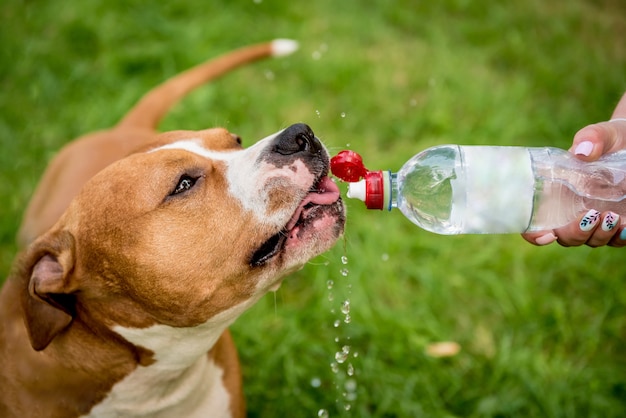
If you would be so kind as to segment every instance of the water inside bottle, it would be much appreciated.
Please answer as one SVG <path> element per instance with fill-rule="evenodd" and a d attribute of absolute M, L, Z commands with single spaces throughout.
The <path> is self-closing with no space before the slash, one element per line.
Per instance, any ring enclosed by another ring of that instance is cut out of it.
<path fill-rule="evenodd" d="M 442 146 L 429 149 L 422 152 L 406 163 L 392 180 L 395 191 L 394 196 L 395 204 L 412 222 L 429 231 L 442 234 L 455 234 L 460 232 L 458 226 L 451 222 L 453 198 L 452 182 L 457 178 L 456 168 L 461 165 L 457 146 Z"/>

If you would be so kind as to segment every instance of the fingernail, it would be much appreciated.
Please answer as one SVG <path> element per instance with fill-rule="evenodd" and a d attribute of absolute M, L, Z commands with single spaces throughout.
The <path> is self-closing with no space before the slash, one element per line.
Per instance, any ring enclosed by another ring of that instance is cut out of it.
<path fill-rule="evenodd" d="M 621 229 L 623 230 L 621 231 L 619 236 L 620 240 L 626 241 L 626 228 L 623 228 L 625 229 Z"/>
<path fill-rule="evenodd" d="M 575 154 L 578 155 L 589 156 L 593 150 L 594 144 L 590 141 L 583 141 L 577 145 L 574 151 Z"/>
<path fill-rule="evenodd" d="M 604 218 L 601 227 L 603 231 L 608 231 L 606 232 L 613 230 L 616 226 L 619 220 L 619 215 L 612 212 L 609 212 Z"/>
<path fill-rule="evenodd" d="M 551 243 L 557 240 L 557 236 L 551 232 L 536 238 L 535 243 L 538 245 L 546 245 Z"/>
<path fill-rule="evenodd" d="M 595 227 L 598 222 L 600 217 L 599 218 L 600 213 L 596 210 L 590 209 L 585 215 L 580 222 L 579 226 L 581 231 L 586 232 L 590 231 Z"/>

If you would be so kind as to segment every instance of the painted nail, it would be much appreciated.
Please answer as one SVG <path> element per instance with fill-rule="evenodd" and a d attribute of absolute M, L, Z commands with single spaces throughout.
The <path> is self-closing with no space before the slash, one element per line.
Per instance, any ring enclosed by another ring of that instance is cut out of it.
<path fill-rule="evenodd" d="M 580 222 L 579 225 L 581 231 L 586 232 L 591 231 L 595 227 L 598 222 L 600 217 L 600 213 L 596 210 L 590 209 L 584 216 Z"/>
<path fill-rule="evenodd" d="M 606 216 L 604 218 L 601 227 L 603 231 L 607 231 L 607 232 L 612 230 L 616 227 L 619 220 L 619 215 L 617 214 L 612 212 L 608 212 Z"/>
<path fill-rule="evenodd" d="M 538 245 L 546 245 L 551 243 L 557 240 L 557 236 L 551 232 L 536 238 L 535 243 Z"/>
<path fill-rule="evenodd" d="M 624 228 L 620 233 L 619 237 L 621 241 L 626 241 L 626 228 Z"/>
<path fill-rule="evenodd" d="M 577 145 L 574 151 L 575 154 L 578 155 L 589 156 L 593 150 L 594 144 L 590 141 L 583 141 Z"/>

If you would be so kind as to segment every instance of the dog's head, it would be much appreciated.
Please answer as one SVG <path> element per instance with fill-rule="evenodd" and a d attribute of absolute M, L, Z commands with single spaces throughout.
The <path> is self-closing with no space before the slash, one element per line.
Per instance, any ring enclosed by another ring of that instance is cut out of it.
<path fill-rule="evenodd" d="M 238 138 L 220 128 L 196 132 L 179 131 L 162 134 L 156 144 L 111 165 L 89 181 L 54 228 L 31 246 L 24 258 L 22 272 L 29 289 L 23 301 L 31 341 L 36 349 L 42 349 L 77 320 L 107 325 L 110 329 L 143 329 L 153 326 L 180 328 L 200 326 L 214 321 L 225 326 L 268 291 L 278 287 L 284 275 L 300 268 L 311 258 L 330 248 L 342 233 L 345 219 L 338 188 L 328 177 L 329 155 L 308 126 L 298 123 L 243 150 Z"/>

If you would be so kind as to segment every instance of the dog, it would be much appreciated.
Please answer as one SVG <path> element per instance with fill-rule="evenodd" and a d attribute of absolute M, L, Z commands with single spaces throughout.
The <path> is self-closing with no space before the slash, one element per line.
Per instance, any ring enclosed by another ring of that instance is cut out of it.
<path fill-rule="evenodd" d="M 308 125 L 297 123 L 244 149 L 239 138 L 222 128 L 155 133 L 156 124 L 171 105 L 195 87 L 235 67 L 259 58 L 293 52 L 294 42 L 281 40 L 241 49 L 176 76 L 147 94 L 112 130 L 86 136 L 66 146 L 50 164 L 32 198 L 19 233 L 19 241 L 23 247 L 0 294 L 0 417 L 244 417 L 245 407 L 238 354 L 227 328 L 246 310 L 268 292 L 277 290 L 286 275 L 300 269 L 307 261 L 330 248 L 343 233 L 346 212 L 337 187 L 329 177 L 329 154 Z"/>

